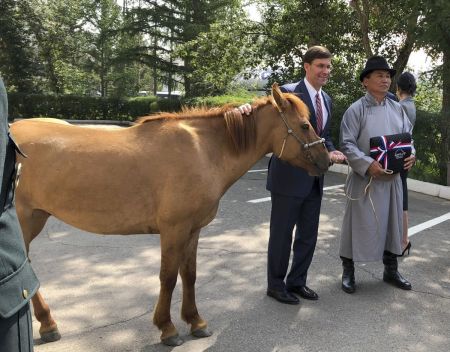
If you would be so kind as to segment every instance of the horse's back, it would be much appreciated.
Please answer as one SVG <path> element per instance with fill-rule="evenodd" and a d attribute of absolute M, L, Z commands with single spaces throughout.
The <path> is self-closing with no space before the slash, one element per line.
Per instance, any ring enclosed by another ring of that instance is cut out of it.
<path fill-rule="evenodd" d="M 148 176 L 139 172 L 139 156 L 130 136 L 114 130 L 91 129 L 72 125 L 34 120 L 22 120 L 11 125 L 11 133 L 26 157 L 18 155 L 18 161 L 22 163 L 22 173 L 17 191 L 17 201 L 20 208 L 41 209 L 76 227 L 92 232 L 105 233 L 117 233 L 120 229 L 120 222 L 127 223 L 123 218 L 128 218 L 130 227 L 143 222 L 143 215 L 137 212 L 133 215 L 134 209 L 127 206 L 132 202 L 139 202 L 141 212 L 152 212 L 152 203 L 147 190 L 143 187 Z"/>
<path fill-rule="evenodd" d="M 13 124 L 11 130 L 19 146 L 27 156 L 18 158 L 24 164 L 17 199 L 21 206 L 31 209 L 41 209 L 76 227 L 92 232 L 103 233 L 142 233 L 157 232 L 160 222 L 171 222 L 174 217 L 190 217 L 193 212 L 210 214 L 215 208 L 221 193 L 215 189 L 220 182 L 217 177 L 208 176 L 208 163 L 204 157 L 197 154 L 205 152 L 199 147 L 189 149 L 191 144 L 182 140 L 189 134 L 172 133 L 160 123 L 144 126 L 137 126 L 115 130 L 90 129 L 76 126 L 42 121 L 23 120 Z"/>
<path fill-rule="evenodd" d="M 70 123 L 66 121 L 61 119 L 44 117 L 40 117 L 38 118 L 32 118 L 20 121 L 27 121 L 42 122 L 46 122 L 55 123 L 59 124 L 70 125 Z"/>
<path fill-rule="evenodd" d="M 62 120 L 51 118 L 32 118 L 18 121 L 11 124 L 11 131 L 17 143 L 26 143 L 28 138 L 32 138 L 34 142 L 46 140 L 50 136 L 57 136 L 60 138 L 77 138 L 82 134 L 84 139 L 88 138 L 105 137 L 104 133 L 115 132 L 125 129 L 117 126 L 109 126 L 105 128 L 97 128 L 91 125 L 74 125 Z M 90 131 L 87 134 L 86 131 Z"/>

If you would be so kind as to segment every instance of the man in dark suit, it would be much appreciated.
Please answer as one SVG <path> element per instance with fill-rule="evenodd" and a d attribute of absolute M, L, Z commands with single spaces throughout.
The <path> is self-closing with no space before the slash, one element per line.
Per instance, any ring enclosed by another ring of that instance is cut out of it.
<path fill-rule="evenodd" d="M 268 284 L 267 295 L 282 303 L 291 304 L 298 304 L 299 300 L 296 295 L 312 300 L 318 300 L 318 294 L 306 286 L 307 272 L 312 260 L 317 240 L 319 219 L 323 189 L 324 177 L 310 176 L 305 169 L 294 167 L 273 155 L 270 160 L 267 184 L 267 188 L 271 193 L 272 207 L 270 225 L 270 236 L 268 248 Z M 334 148 L 330 134 L 330 122 L 332 114 L 332 102 L 330 97 L 320 88 L 327 83 L 331 68 L 331 53 L 325 48 L 321 46 L 315 46 L 308 49 L 303 58 L 304 68 L 306 72 L 305 79 L 298 82 L 284 85 L 280 88 L 283 92 L 294 93 L 308 106 L 310 113 L 310 122 L 319 136 L 323 137 L 332 162 L 341 163 L 345 160 L 345 156 Z M 292 240 L 294 225 L 296 226 L 295 236 L 293 246 L 293 258 L 291 268 L 287 276 Z"/>
<path fill-rule="evenodd" d="M 0 350 L 7 352 L 26 352 L 33 351 L 33 339 L 29 301 L 40 286 L 28 260 L 14 204 L 14 193 L 16 185 L 16 175 L 15 160 L 16 146 L 9 134 L 7 117 L 8 109 L 6 91 L 2 79 L 0 78 L 0 173 L 1 184 L 0 205 L 0 329 Z"/>

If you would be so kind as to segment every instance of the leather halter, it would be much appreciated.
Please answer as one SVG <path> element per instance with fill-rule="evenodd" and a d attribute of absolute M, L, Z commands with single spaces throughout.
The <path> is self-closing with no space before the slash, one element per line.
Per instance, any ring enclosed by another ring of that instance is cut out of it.
<path fill-rule="evenodd" d="M 286 118 L 284 114 L 274 100 L 275 105 L 277 109 L 280 114 L 281 118 L 285 125 L 287 129 L 287 133 L 285 137 L 284 138 L 282 148 L 279 156 L 277 157 L 281 159 L 285 146 L 287 139 L 290 135 L 294 137 L 299 143 L 306 152 L 306 155 L 309 160 L 312 161 L 312 156 L 310 150 L 310 148 L 320 144 L 325 145 L 325 139 L 321 138 L 317 140 L 310 143 L 304 143 L 295 133 L 289 125 Z"/>

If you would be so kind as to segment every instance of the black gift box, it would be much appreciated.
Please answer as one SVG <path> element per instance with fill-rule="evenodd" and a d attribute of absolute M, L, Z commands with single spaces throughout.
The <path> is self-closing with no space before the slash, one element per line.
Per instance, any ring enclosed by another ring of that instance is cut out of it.
<path fill-rule="evenodd" d="M 404 159 L 410 156 L 412 150 L 411 137 L 411 133 L 402 133 L 399 134 L 380 136 L 370 138 L 370 156 L 381 164 L 385 170 L 390 170 L 394 173 L 400 172 L 404 166 Z"/>

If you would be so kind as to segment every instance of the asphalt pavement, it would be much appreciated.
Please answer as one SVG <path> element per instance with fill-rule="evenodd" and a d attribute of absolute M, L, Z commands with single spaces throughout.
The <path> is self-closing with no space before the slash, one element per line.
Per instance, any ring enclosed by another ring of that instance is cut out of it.
<path fill-rule="evenodd" d="M 172 318 L 185 342 L 179 348 L 160 345 L 159 331 L 152 323 L 152 314 L 159 292 L 160 247 L 158 235 L 109 236 L 86 233 L 51 218 L 41 234 L 31 244 L 30 258 L 41 282 L 41 291 L 49 304 L 62 336 L 60 341 L 44 344 L 39 337 L 37 320 L 33 320 L 35 352 L 212 351 L 288 352 L 293 351 L 449 351 L 450 341 L 450 219 L 416 233 L 412 238 L 412 254 L 399 260 L 400 272 L 413 283 L 413 291 L 404 291 L 382 282 L 383 263 L 356 264 L 357 292 L 349 296 L 340 289 L 341 264 L 338 254 L 340 229 L 345 203 L 343 187 L 327 188 L 323 198 L 318 241 L 307 284 L 319 294 L 319 301 L 302 300 L 299 306 L 284 305 L 266 296 L 266 269 L 270 208 L 270 201 L 248 202 L 270 196 L 265 189 L 267 158 L 263 158 L 227 192 L 222 199 L 216 219 L 202 231 L 198 248 L 196 293 L 199 312 L 208 322 L 213 334 L 210 338 L 197 339 L 190 336 L 188 327 L 180 318 L 181 295 L 179 279 L 172 299 Z M 450 212 L 450 201 L 410 191 L 410 228 Z M 329 172 L 326 176 L 326 187 L 341 185 L 345 182 L 345 175 Z"/>

